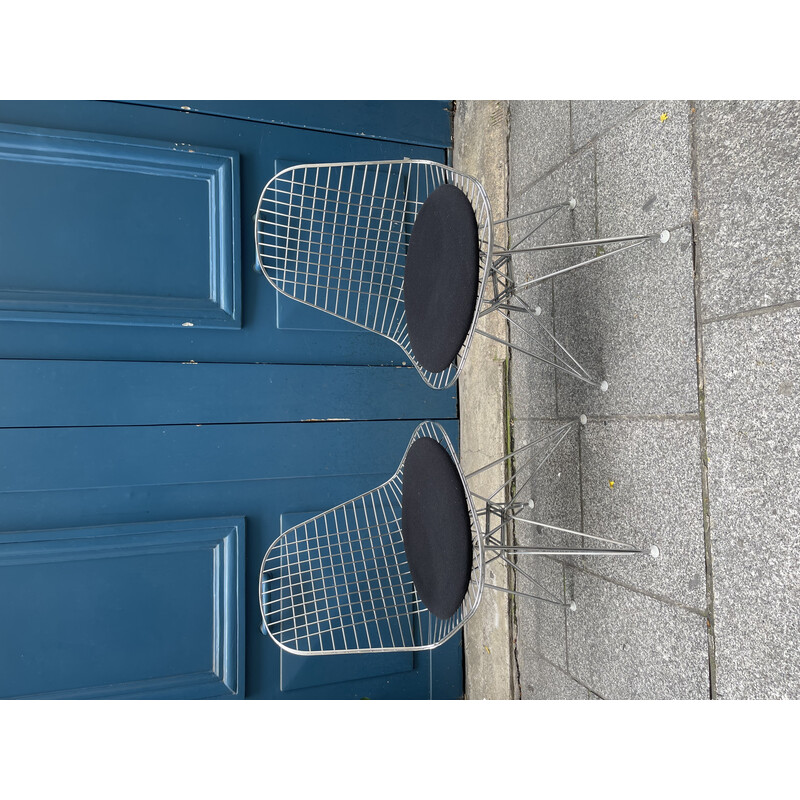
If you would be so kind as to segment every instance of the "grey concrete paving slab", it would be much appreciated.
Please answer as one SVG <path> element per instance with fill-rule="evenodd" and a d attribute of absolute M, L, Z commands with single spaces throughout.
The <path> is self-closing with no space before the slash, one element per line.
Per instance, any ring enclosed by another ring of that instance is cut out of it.
<path fill-rule="evenodd" d="M 580 700 L 595 699 L 587 689 L 570 677 L 567 673 L 540 657 L 535 657 L 525 671 L 525 677 L 521 677 L 521 699 L 540 700 Z"/>
<path fill-rule="evenodd" d="M 700 244 L 698 253 L 703 318 L 779 304 L 800 299 L 800 202 L 800 101 L 762 102 L 698 102 L 694 122 L 697 164 L 698 228 Z"/>
<path fill-rule="evenodd" d="M 515 500 L 526 503 L 533 501 L 533 508 L 524 508 L 518 516 L 556 527 L 574 530 L 581 528 L 581 479 L 578 424 L 574 424 L 562 433 L 557 432 L 566 425 L 564 421 L 541 420 L 514 420 L 514 448 L 518 451 L 528 447 L 515 458 Z M 544 546 L 568 546 L 565 534 L 520 522 L 515 528 L 519 543 L 534 546 L 537 542 Z M 580 546 L 580 542 L 573 542 L 572 546 Z"/>
<path fill-rule="evenodd" d="M 717 691 L 721 698 L 800 698 L 800 615 L 796 612 L 800 601 L 800 437 L 798 347 L 800 340 L 800 307 L 709 323 L 703 326 L 709 497 L 711 525 L 717 677 Z"/>
<path fill-rule="evenodd" d="M 607 393 L 560 373 L 556 376 L 558 410 L 561 415 L 652 414 L 694 414 L 698 410 L 693 268 L 690 228 L 675 230 L 667 243 L 649 242 L 601 262 L 585 266 L 555 279 L 555 335 L 595 379 L 608 381 Z"/>
<path fill-rule="evenodd" d="M 578 100 L 570 102 L 571 120 L 572 150 L 579 149 L 600 134 L 617 124 L 643 104 L 643 101 L 623 100 Z"/>
<path fill-rule="evenodd" d="M 543 657 L 565 670 L 567 666 L 566 633 L 566 616 L 573 613 L 564 607 L 530 597 L 518 596 L 515 601 L 516 629 L 516 649 L 521 685 L 530 680 L 539 657 Z M 554 596 L 564 599 L 565 586 L 563 565 L 548 557 L 527 557 L 524 566 L 525 571 L 533 577 L 539 586 L 526 585 L 525 591 L 547 598 Z"/>
<path fill-rule="evenodd" d="M 566 568 L 573 580 L 577 610 L 567 616 L 568 672 L 592 691 L 607 699 L 701 699 L 709 697 L 708 640 L 706 619 L 699 615 L 635 592 L 578 570 Z"/>
<path fill-rule="evenodd" d="M 592 152 L 584 152 L 573 158 L 542 178 L 520 195 L 510 197 L 512 215 L 576 198 L 577 204 L 573 210 L 562 209 L 525 242 L 530 246 L 579 241 L 595 238 L 594 161 Z M 555 368 L 526 354 L 515 351 L 511 353 L 515 378 L 511 381 L 513 410 L 516 417 L 555 417 L 557 413 L 555 389 Z M 552 361 L 553 342 L 541 326 L 552 334 L 554 330 L 553 294 L 556 277 L 521 290 L 522 300 L 531 308 L 541 307 L 541 316 L 533 318 L 515 314 L 515 323 L 510 326 L 511 342 L 543 358 Z M 514 258 L 514 273 L 518 284 L 565 268 L 594 254 L 586 248 L 518 253 Z M 545 214 L 532 219 L 515 221 L 511 226 L 512 242 L 519 242 L 539 222 L 549 215 Z"/>
<path fill-rule="evenodd" d="M 691 177 L 689 122 L 690 105 L 682 101 L 647 102 L 596 140 L 597 164 L 598 232 L 601 237 L 630 234 L 653 233 L 687 224 L 690 220 L 693 208 Z"/>
<path fill-rule="evenodd" d="M 706 575 L 700 466 L 701 460 L 699 419 L 624 419 L 590 420 L 581 432 L 581 467 L 584 532 L 629 543 L 647 551 L 653 544 L 659 548 L 659 557 L 644 556 L 616 557 L 587 556 L 580 563 L 586 570 L 637 589 L 701 611 L 706 611 Z"/>
<path fill-rule="evenodd" d="M 521 420 L 515 422 L 515 448 L 530 444 L 529 450 L 516 459 L 516 498 L 523 502 L 534 501 L 534 507 L 517 511 L 517 517 L 544 525 L 535 525 L 520 521 L 515 523 L 515 543 L 522 546 L 549 547 L 581 546 L 575 537 L 543 526 L 551 526 L 576 530 L 580 525 L 580 478 L 577 425 L 568 431 L 561 441 L 550 439 L 535 445 L 531 444 L 545 435 L 554 433 L 563 424 L 555 421 Z M 549 601 L 566 602 L 562 558 L 521 553 L 517 558 L 518 571 L 517 590 L 540 597 L 536 599 L 521 596 L 516 598 L 517 651 L 521 685 L 532 681 L 538 656 L 542 656 L 566 670 L 566 641 L 565 620 L 566 608 Z"/>
<path fill-rule="evenodd" d="M 515 315 L 516 325 L 511 325 L 509 330 L 510 340 L 513 344 L 537 354 L 538 359 L 523 352 L 511 350 L 509 356 L 510 372 L 509 384 L 511 409 L 514 419 L 537 417 L 542 418 L 553 418 L 557 417 L 555 368 L 546 362 L 553 358 L 546 346 L 552 341 L 548 335 L 552 334 L 553 316 L 552 287 L 548 286 L 525 291 L 523 298 L 532 308 L 541 308 L 540 317 L 523 319 L 519 314 Z"/>
<path fill-rule="evenodd" d="M 521 100 L 511 102 L 509 149 L 509 184 L 512 195 L 521 192 L 546 172 L 565 160 L 569 154 L 570 130 L 570 102 L 564 101 Z"/>

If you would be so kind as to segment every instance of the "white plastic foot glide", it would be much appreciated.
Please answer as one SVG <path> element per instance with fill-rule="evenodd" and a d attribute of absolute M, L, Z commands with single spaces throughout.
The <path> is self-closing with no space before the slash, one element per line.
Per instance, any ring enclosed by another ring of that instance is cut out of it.
<path fill-rule="evenodd" d="M 528 508 L 533 509 L 535 505 L 534 500 L 532 499 L 530 499 L 527 504 Z"/>
<path fill-rule="evenodd" d="M 569 209 L 572 210 L 577 206 L 577 201 L 575 198 L 571 198 L 569 202 Z"/>
<path fill-rule="evenodd" d="M 663 230 L 660 235 L 660 241 L 661 243 L 665 243 L 669 241 L 670 237 L 670 232 L 667 230 Z"/>
<path fill-rule="evenodd" d="M 569 605 L 569 609 L 570 611 L 575 612 L 577 608 L 575 601 L 571 601 Z"/>
<path fill-rule="evenodd" d="M 540 316 L 542 312 L 542 310 L 540 306 L 536 306 L 534 310 L 535 317 L 536 316 Z"/>
<path fill-rule="evenodd" d="M 600 385 L 600 390 L 605 393 L 608 389 L 608 385 L 607 381 L 602 381 Z"/>
<path fill-rule="evenodd" d="M 581 415 L 579 419 L 581 425 L 586 425 L 587 423 L 587 419 L 586 415 Z"/>
<path fill-rule="evenodd" d="M 655 558 L 656 558 L 660 556 L 660 551 L 658 547 L 654 545 L 653 544 L 650 548 L 650 555 Z"/>

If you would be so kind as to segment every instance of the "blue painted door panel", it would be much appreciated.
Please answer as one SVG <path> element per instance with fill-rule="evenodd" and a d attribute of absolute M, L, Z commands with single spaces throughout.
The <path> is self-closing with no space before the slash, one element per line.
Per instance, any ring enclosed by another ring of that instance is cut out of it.
<path fill-rule="evenodd" d="M 0 613 L 0 686 L 5 696 L 44 698 L 235 697 L 244 694 L 244 637 L 238 634 L 244 623 L 244 519 L 234 518 L 119 525 L 3 534 L 0 549 L 0 607 L 7 613 Z"/>
<path fill-rule="evenodd" d="M 160 326 L 211 328 L 241 327 L 239 213 L 239 156 L 235 151 L 180 147 L 168 143 L 107 137 L 86 133 L 0 126 L 0 183 L 7 189 L 0 196 L 0 240 L 3 244 L 0 320 L 31 322 L 80 322 L 97 325 Z M 37 232 L 40 246 L 31 248 L 31 234 Z M 167 267 L 154 272 L 154 263 Z"/>
<path fill-rule="evenodd" d="M 392 343 L 295 304 L 281 303 L 256 266 L 251 219 L 262 187 L 282 163 L 410 157 L 445 159 L 443 148 L 382 140 L 385 130 L 370 124 L 374 138 L 328 133 L 342 125 L 342 109 L 305 108 L 313 125 L 306 129 L 222 116 L 121 103 L 0 101 L 0 461 L 0 696 L 116 697 L 393 698 L 459 697 L 462 690 L 460 639 L 430 654 L 316 660 L 287 657 L 259 630 L 258 574 L 263 552 L 290 520 L 334 505 L 372 488 L 393 473 L 418 419 L 441 419 L 456 438 L 456 392 L 435 392 L 425 386 Z M 436 142 L 446 135 L 436 122 L 419 141 Z"/>
<path fill-rule="evenodd" d="M 301 324 L 279 320 L 276 294 L 257 267 L 252 220 L 262 188 L 280 164 L 413 157 L 443 160 L 445 152 L 438 149 L 119 103 L 59 103 L 0 101 L 0 218 L 8 216 L 0 266 L 0 358 L 89 359 L 107 360 L 403 365 L 404 353 L 388 340 L 350 326 L 331 325 L 331 316 L 309 309 Z M 77 210 L 65 221 L 47 211 L 64 203 L 65 170 L 82 187 L 69 201 Z M 102 223 L 93 226 L 79 220 L 94 217 L 100 205 Z M 65 337 L 63 320 L 71 315 L 74 327 Z M 37 186 L 34 198 L 24 186 L 29 179 Z M 211 230 L 212 243 L 201 254 L 197 241 L 208 243 Z M 31 320 L 37 323 L 37 336 L 29 336 Z M 52 159 L 44 170 L 40 158 Z M 96 279 L 100 291 L 90 291 Z"/>
<path fill-rule="evenodd" d="M 165 363 L 86 361 L 0 360 L 0 386 L 14 390 L 0 391 L 0 427 L 36 426 L 46 419 L 50 426 L 140 425 L 309 421 L 332 419 L 345 421 L 374 419 L 377 411 L 382 419 L 444 418 L 454 416 L 456 389 L 420 392 L 420 379 L 414 367 L 376 368 L 363 366 Z"/>

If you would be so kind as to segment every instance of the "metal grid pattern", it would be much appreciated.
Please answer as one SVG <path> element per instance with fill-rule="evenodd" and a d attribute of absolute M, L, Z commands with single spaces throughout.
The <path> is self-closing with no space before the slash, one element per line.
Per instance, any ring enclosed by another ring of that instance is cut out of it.
<path fill-rule="evenodd" d="M 477 181 L 440 163 L 409 160 L 302 165 L 284 169 L 265 185 L 259 201 L 255 229 L 256 249 L 261 270 L 273 286 L 287 296 L 386 337 L 400 346 L 428 385 L 439 390 L 455 384 L 473 336 L 485 288 L 488 262 L 492 248 L 491 210 L 485 191 Z M 443 372 L 432 372 L 419 365 L 412 350 L 407 330 L 403 291 L 405 259 L 413 223 L 423 203 L 434 190 L 444 184 L 453 184 L 465 194 L 475 210 L 479 239 L 479 292 L 470 331 L 453 363 Z"/>
<path fill-rule="evenodd" d="M 484 578 L 483 549 L 477 515 L 462 474 L 462 482 L 470 510 L 473 548 L 472 572 L 468 589 L 460 607 L 447 621 L 433 617 L 417 595 L 405 556 L 401 528 L 401 510 L 404 457 L 394 476 L 377 488 L 295 526 L 278 537 L 265 554 L 261 569 L 260 602 L 264 627 L 274 641 L 285 650 L 301 655 L 422 650 L 435 648 L 460 630 L 479 604 Z M 430 437 L 440 443 L 458 466 L 457 456 L 444 430 L 436 423 L 426 422 L 416 427 L 408 448 L 420 437 Z"/>

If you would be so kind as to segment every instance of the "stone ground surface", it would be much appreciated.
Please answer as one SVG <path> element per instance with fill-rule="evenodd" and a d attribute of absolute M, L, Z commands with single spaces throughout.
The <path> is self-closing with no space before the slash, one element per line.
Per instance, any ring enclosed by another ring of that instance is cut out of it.
<path fill-rule="evenodd" d="M 523 299 L 543 312 L 512 332 L 512 342 L 541 354 L 552 333 L 595 379 L 608 381 L 608 392 L 511 350 L 508 384 L 513 442 L 516 448 L 584 414 L 586 424 L 576 424 L 540 468 L 518 461 L 520 498 L 535 501 L 527 519 L 660 550 L 660 556 L 530 556 L 525 567 L 543 590 L 577 606 L 576 610 L 523 597 L 512 610 L 511 653 L 497 652 L 495 683 L 484 652 L 475 670 L 475 645 L 467 653 L 467 697 L 499 697 L 511 677 L 507 696 L 534 699 L 800 698 L 800 401 L 800 102 L 626 101 L 459 101 L 455 120 L 456 159 L 484 173 L 506 168 L 508 216 L 576 198 L 575 210 L 562 210 L 527 241 L 532 245 L 670 230 L 669 242 L 654 241 L 522 290 Z M 587 248 L 518 255 L 514 263 L 517 282 L 542 275 L 603 252 Z M 582 545 L 576 537 L 520 522 L 516 537 L 521 544 Z M 484 410 L 467 428 L 496 442 L 497 416 Z M 510 224 L 513 242 L 525 235 L 522 221 Z M 461 389 L 462 415 L 475 402 Z M 501 118 L 508 123 L 505 143 L 497 136 Z"/>

